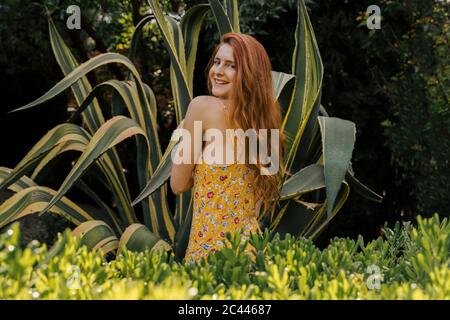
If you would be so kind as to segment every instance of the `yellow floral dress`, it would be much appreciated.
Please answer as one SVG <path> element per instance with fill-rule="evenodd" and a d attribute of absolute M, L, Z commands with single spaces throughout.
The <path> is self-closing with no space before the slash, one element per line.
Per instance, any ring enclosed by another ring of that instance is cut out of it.
<path fill-rule="evenodd" d="M 222 167 L 203 163 L 195 165 L 194 172 L 193 203 L 193 214 L 189 242 L 185 256 L 187 262 L 198 261 L 225 246 L 226 242 L 225 232 L 233 233 L 239 230 L 243 242 L 247 240 L 250 234 L 260 231 L 255 210 L 256 201 L 252 184 L 256 176 L 256 172 L 242 164 L 235 163 L 231 165 Z M 255 261 L 253 245 L 248 244 L 245 251 Z"/>

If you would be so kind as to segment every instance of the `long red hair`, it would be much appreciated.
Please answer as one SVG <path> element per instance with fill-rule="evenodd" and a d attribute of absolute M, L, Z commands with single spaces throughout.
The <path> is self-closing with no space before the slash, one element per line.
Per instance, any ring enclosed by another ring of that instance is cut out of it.
<path fill-rule="evenodd" d="M 261 175 L 260 171 L 263 166 L 258 160 L 257 164 L 246 163 L 247 166 L 257 170 L 258 174 L 253 184 L 257 199 L 263 199 L 263 213 L 267 213 L 276 202 L 272 203 L 271 199 L 278 199 L 281 180 L 284 173 L 284 163 L 283 158 L 285 137 L 281 129 L 283 119 L 280 106 L 273 94 L 271 73 L 272 67 L 268 54 L 260 42 L 250 35 L 230 32 L 221 36 L 220 42 L 216 47 L 206 69 L 208 91 L 212 94 L 212 84 L 208 75 L 220 46 L 225 43 L 231 46 L 233 50 L 233 57 L 236 67 L 236 72 L 231 93 L 229 99 L 231 105 L 227 120 L 232 128 L 239 128 L 245 131 L 249 129 L 256 129 L 258 133 L 260 129 L 266 129 L 269 134 L 271 129 L 279 129 L 278 155 L 280 168 L 275 175 Z M 265 143 L 271 151 L 270 140 L 270 134 Z"/>

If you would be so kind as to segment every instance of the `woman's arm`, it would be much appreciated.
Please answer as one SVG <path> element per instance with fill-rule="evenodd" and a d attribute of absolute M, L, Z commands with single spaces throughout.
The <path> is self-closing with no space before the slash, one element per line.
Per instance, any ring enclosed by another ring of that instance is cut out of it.
<path fill-rule="evenodd" d="M 202 136 L 203 132 L 195 133 L 201 137 L 194 137 L 194 121 L 203 121 L 205 100 L 200 96 L 193 99 L 190 103 L 183 124 L 183 128 L 182 139 L 178 146 L 177 153 L 188 163 L 178 163 L 180 164 L 173 163 L 171 173 L 170 183 L 172 191 L 177 195 L 190 189 L 193 185 L 193 171 L 196 161 L 199 157 L 202 150 Z M 200 145 L 194 148 L 195 139 Z M 185 152 L 189 153 L 186 156 Z"/>

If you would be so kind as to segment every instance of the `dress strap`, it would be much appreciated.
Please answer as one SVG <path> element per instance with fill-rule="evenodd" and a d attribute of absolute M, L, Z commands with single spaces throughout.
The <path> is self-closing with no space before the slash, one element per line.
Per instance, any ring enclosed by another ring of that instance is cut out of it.
<path fill-rule="evenodd" d="M 228 111 L 228 107 L 222 102 L 223 101 L 219 99 L 219 100 L 222 105 L 224 110 L 227 111 Z"/>

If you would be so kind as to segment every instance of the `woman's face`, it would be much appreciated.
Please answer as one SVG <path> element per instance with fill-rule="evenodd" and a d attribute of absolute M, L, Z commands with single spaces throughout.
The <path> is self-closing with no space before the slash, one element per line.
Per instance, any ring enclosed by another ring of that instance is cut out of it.
<path fill-rule="evenodd" d="M 230 95 L 232 89 L 236 71 L 236 66 L 235 62 L 233 58 L 233 50 L 231 46 L 227 44 L 222 44 L 217 52 L 216 56 L 214 58 L 214 62 L 209 72 L 209 76 L 212 86 L 212 94 L 219 98 L 228 99 Z"/>

